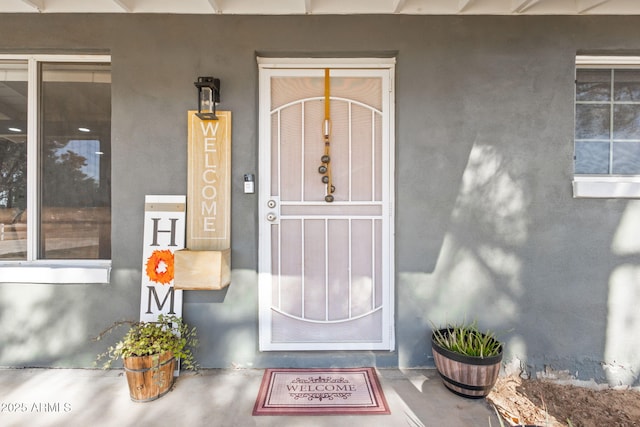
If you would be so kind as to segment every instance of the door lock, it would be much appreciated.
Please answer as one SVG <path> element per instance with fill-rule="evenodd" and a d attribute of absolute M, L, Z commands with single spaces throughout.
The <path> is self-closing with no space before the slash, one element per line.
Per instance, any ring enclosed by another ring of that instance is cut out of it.
<path fill-rule="evenodd" d="M 275 208 L 276 206 L 276 201 L 274 200 L 270 200 L 267 202 L 267 206 L 270 208 Z"/>

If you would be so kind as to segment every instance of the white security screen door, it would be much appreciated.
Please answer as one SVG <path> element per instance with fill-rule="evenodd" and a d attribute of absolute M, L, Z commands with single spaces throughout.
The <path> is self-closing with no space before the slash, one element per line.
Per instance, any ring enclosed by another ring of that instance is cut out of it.
<path fill-rule="evenodd" d="M 393 222 L 393 167 L 394 163 L 393 88 L 395 59 L 321 60 L 302 60 L 259 58 L 260 83 L 259 274 L 260 350 L 393 350 L 394 344 L 393 282 L 394 278 Z M 324 182 L 319 168 L 330 165 L 331 184 Z M 330 126 L 324 125 L 327 112 L 330 117 Z M 327 147 L 325 133 L 329 135 Z M 329 99 L 328 112 L 325 103 Z"/>

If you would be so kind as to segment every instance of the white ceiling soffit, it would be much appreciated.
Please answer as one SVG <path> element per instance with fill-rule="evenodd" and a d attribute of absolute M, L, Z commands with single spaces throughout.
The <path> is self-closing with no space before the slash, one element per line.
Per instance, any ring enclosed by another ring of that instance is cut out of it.
<path fill-rule="evenodd" d="M 422 15 L 640 15 L 640 0 L 0 0 L 0 13 L 154 13 L 177 14 L 241 14 L 264 15 L 345 14 L 399 14 Z"/>

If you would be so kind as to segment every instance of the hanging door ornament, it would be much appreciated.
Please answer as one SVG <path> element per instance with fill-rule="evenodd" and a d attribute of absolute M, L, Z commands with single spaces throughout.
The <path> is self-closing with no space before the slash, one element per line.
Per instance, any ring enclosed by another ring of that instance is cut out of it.
<path fill-rule="evenodd" d="M 330 70 L 325 68 L 324 93 L 324 111 L 325 115 L 323 125 L 324 153 L 321 158 L 321 166 L 317 169 L 322 176 L 321 180 L 326 186 L 326 190 L 325 201 L 329 203 L 334 201 L 333 193 L 336 191 L 332 181 L 331 163 L 330 150 L 331 146 L 330 139 L 331 128 L 330 115 Z"/>

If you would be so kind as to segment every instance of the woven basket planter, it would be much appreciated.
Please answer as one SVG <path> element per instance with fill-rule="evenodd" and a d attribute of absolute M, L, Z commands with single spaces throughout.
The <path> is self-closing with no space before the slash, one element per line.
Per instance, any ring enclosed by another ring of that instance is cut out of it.
<path fill-rule="evenodd" d="M 431 336 L 432 350 L 436 367 L 442 379 L 444 384 L 449 390 L 458 395 L 469 398 L 482 398 L 489 394 L 496 382 L 499 374 L 502 358 L 502 345 L 498 355 L 484 358 L 468 356 L 450 351 L 438 345 L 434 338 L 434 334 Z M 440 329 L 440 333 L 446 334 L 448 329 Z"/>

